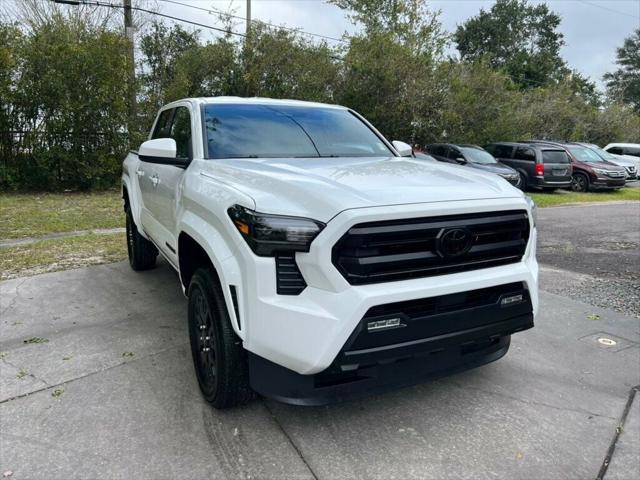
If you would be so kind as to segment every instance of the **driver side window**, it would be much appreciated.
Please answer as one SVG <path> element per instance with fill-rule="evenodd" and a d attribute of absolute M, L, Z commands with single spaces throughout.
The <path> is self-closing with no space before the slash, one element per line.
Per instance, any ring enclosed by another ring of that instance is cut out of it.
<path fill-rule="evenodd" d="M 191 128 L 191 117 L 189 109 L 186 107 L 177 107 L 175 113 L 171 127 L 169 136 L 176 141 L 176 156 L 179 158 L 186 158 L 191 159 L 193 155 L 192 147 Z"/>

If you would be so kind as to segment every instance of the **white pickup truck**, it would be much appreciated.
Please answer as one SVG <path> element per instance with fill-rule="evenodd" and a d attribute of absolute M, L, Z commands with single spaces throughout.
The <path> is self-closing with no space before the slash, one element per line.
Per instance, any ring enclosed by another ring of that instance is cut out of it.
<path fill-rule="evenodd" d="M 388 141 L 360 115 L 345 107 L 296 101 L 220 97 L 184 99 L 161 108 L 148 140 L 124 160 L 122 181 L 130 265 L 135 271 L 153 268 L 159 252 L 178 273 L 188 300 L 188 327 L 196 375 L 205 399 L 219 409 L 248 401 L 256 392 L 287 403 L 315 405 L 344 400 L 412 384 L 497 360 L 507 352 L 512 334 L 532 327 L 538 303 L 535 214 L 534 203 L 498 176 L 456 166 L 415 159 L 408 144 Z"/>

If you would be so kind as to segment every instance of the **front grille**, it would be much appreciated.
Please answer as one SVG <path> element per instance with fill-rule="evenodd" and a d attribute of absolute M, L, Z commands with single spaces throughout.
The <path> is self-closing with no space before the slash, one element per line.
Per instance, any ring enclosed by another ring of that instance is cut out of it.
<path fill-rule="evenodd" d="M 524 254 L 529 236 L 529 223 L 526 211 L 522 210 L 442 216 L 362 223 L 350 228 L 332 249 L 332 262 L 349 283 L 356 285 L 403 280 L 486 268 L 518 262 Z M 443 239 L 452 230 L 462 230 L 468 239 L 468 243 L 463 251 L 452 254 L 443 247 Z"/>
<path fill-rule="evenodd" d="M 625 173 L 621 171 L 606 171 L 607 175 L 612 178 L 621 178 L 625 177 Z"/>
<path fill-rule="evenodd" d="M 504 320 L 511 317 L 527 314 L 531 312 L 530 296 L 523 282 L 512 283 L 433 297 L 397 302 L 375 306 L 368 310 L 350 338 L 345 345 L 344 351 L 354 351 L 414 341 L 480 327 Z M 370 331 L 368 327 L 369 323 L 393 318 L 400 319 L 400 327 L 381 331 Z M 501 305 L 501 299 L 520 294 L 523 298 L 518 302 Z"/>
<path fill-rule="evenodd" d="M 298 295 L 307 287 L 306 283 L 296 263 L 294 253 L 282 253 L 276 255 L 276 277 L 277 293 L 283 295 Z"/>

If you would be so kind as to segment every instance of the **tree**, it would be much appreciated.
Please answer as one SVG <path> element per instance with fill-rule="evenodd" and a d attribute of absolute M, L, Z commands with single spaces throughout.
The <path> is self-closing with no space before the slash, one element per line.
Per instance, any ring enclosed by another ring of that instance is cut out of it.
<path fill-rule="evenodd" d="M 187 31 L 179 25 L 173 25 L 169 27 L 163 23 L 156 21 L 151 24 L 149 31 L 140 39 L 140 49 L 143 57 L 142 64 L 142 73 L 139 77 L 141 87 L 141 100 L 139 109 L 142 120 L 142 131 L 149 130 L 159 108 L 167 103 L 166 94 L 170 84 L 174 81 L 175 75 L 176 62 L 181 55 L 198 47 L 199 31 Z"/>
<path fill-rule="evenodd" d="M 444 90 L 441 80 L 438 76 L 437 62 L 441 59 L 447 36 L 443 33 L 437 12 L 429 12 L 424 1 L 416 0 L 332 0 L 336 5 L 349 10 L 352 20 L 365 28 L 361 33 L 350 38 L 346 49 L 336 96 L 338 102 L 356 109 L 370 120 L 388 137 L 414 143 L 422 143 L 435 140 L 442 113 Z"/>
<path fill-rule="evenodd" d="M 88 24 L 79 19 L 53 15 L 51 20 L 28 33 L 15 54 L 20 58 L 13 79 L 12 109 L 23 131 L 22 154 L 11 158 L 12 178 L 16 185 L 4 185 L 44 189 L 111 187 L 119 174 L 128 139 L 125 132 L 128 108 L 126 92 L 121 87 L 127 71 L 127 41 L 121 34 Z"/>
<path fill-rule="evenodd" d="M 622 46 L 617 49 L 617 63 L 619 67 L 616 71 L 604 75 L 609 97 L 615 101 L 631 105 L 636 113 L 640 114 L 640 27 L 633 34 L 626 38 Z"/>
<path fill-rule="evenodd" d="M 318 101 L 332 102 L 339 67 L 335 59 L 335 52 L 324 43 L 316 44 L 306 41 L 294 32 L 278 29 L 271 29 L 262 24 L 256 24 L 252 27 L 250 39 L 240 55 L 241 69 L 239 83 L 239 89 L 242 94 L 248 96 L 267 96 L 277 98 L 288 98 Z"/>
<path fill-rule="evenodd" d="M 479 15 L 471 18 L 457 28 L 453 38 L 463 61 L 472 61 L 485 60 L 494 68 L 501 69 L 511 76 L 515 82 L 526 88 L 549 84 L 566 76 L 567 72 L 564 62 L 560 56 L 560 49 L 564 43 L 562 33 L 556 32 L 561 20 L 560 16 L 550 10 L 546 4 L 529 5 L 528 0 L 497 0 L 488 12 L 481 8 Z"/>

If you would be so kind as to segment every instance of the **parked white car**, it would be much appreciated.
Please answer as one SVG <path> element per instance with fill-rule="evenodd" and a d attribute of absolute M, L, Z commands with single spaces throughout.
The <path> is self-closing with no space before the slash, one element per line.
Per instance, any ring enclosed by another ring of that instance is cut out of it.
<path fill-rule="evenodd" d="M 536 261 L 535 205 L 521 192 L 493 174 L 414 159 L 408 144 L 389 142 L 359 114 L 345 107 L 304 102 L 223 97 L 184 99 L 161 108 L 148 140 L 124 159 L 122 182 L 130 266 L 136 271 L 153 268 L 158 251 L 177 272 L 188 299 L 188 327 L 196 375 L 205 399 L 220 409 L 250 400 L 254 391 L 287 403 L 324 404 L 407 385 L 495 361 L 507 353 L 512 334 L 532 327 L 538 304 L 538 265 Z"/>
<path fill-rule="evenodd" d="M 632 161 L 635 163 L 637 171 L 640 173 L 640 144 L 636 143 L 611 143 L 604 147 L 604 150 L 607 152 L 621 158 Z"/>

